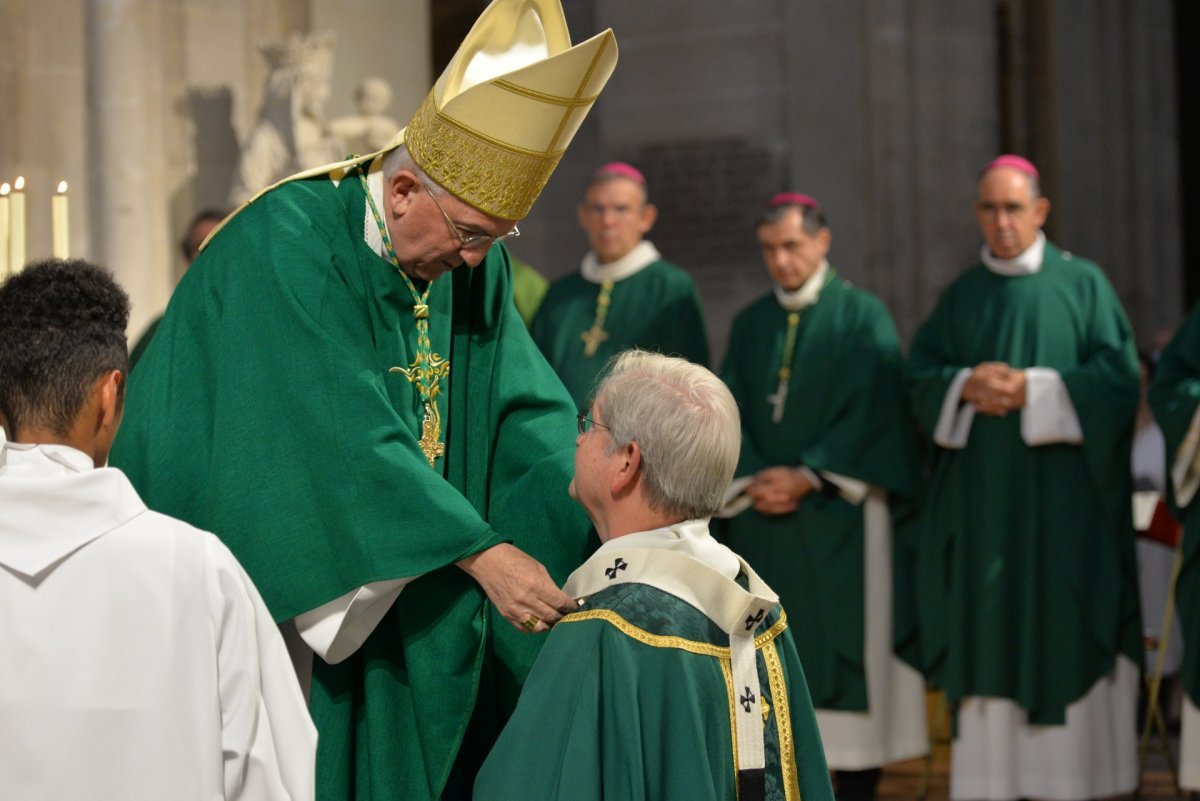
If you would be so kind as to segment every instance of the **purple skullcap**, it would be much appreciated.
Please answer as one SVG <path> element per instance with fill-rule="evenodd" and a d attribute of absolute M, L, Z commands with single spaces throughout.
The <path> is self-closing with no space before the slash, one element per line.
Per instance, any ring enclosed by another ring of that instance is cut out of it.
<path fill-rule="evenodd" d="M 773 196 L 767 203 L 767 209 L 773 209 L 785 205 L 795 205 L 805 207 L 817 211 L 821 208 L 818 201 L 809 195 L 793 192 L 782 192 Z"/>
<path fill-rule="evenodd" d="M 1040 175 L 1036 167 L 1028 160 L 1021 156 L 1013 154 L 1005 154 L 999 156 L 987 164 L 980 172 L 981 177 L 988 172 L 996 168 L 1005 167 L 1015 169 L 1031 177 L 1036 181 L 1040 181 Z"/>
<path fill-rule="evenodd" d="M 624 162 L 614 161 L 603 165 L 597 169 L 593 175 L 593 179 L 597 179 L 603 176 L 610 176 L 615 175 L 627 178 L 643 186 L 646 184 L 644 175 L 636 168 L 629 164 Z"/>

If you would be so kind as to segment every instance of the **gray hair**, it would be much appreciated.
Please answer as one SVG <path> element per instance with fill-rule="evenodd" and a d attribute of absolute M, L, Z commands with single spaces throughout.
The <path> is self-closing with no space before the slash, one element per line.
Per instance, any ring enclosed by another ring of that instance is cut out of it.
<path fill-rule="evenodd" d="M 755 228 L 776 223 L 782 219 L 791 209 L 796 209 L 800 212 L 802 229 L 808 236 L 815 236 L 823 229 L 828 227 L 827 219 L 822 209 L 796 203 L 784 203 L 767 208 L 756 220 Z"/>
<path fill-rule="evenodd" d="M 741 441 L 740 418 L 737 405 L 726 385 L 708 369 L 679 358 L 633 349 L 619 354 L 611 360 L 593 397 L 602 404 L 603 423 L 610 431 L 609 455 L 636 440 L 641 452 L 645 496 L 652 509 L 686 519 L 709 517 L 720 508 L 726 487 L 732 479 L 739 457 Z"/>
<path fill-rule="evenodd" d="M 414 160 L 406 146 L 402 144 L 385 155 L 382 163 L 381 170 L 385 184 L 400 170 L 408 170 L 413 172 L 439 196 L 445 196 L 451 194 L 431 178 L 425 172 Z"/>

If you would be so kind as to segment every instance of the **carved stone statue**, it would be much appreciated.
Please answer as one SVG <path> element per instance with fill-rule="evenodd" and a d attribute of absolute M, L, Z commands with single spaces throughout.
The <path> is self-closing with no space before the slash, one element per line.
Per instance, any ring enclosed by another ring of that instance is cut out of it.
<path fill-rule="evenodd" d="M 364 154 L 376 151 L 387 145 L 399 130 L 401 126 L 396 120 L 386 114 L 392 102 L 392 89 L 387 81 L 378 77 L 366 77 L 355 88 L 355 99 L 357 114 L 336 118 L 330 122 L 331 130 L 344 146 L 345 153 Z"/>
<path fill-rule="evenodd" d="M 258 122 L 242 146 L 240 161 L 230 199 L 235 205 L 244 202 L 264 188 L 298 171 L 340 159 L 346 154 L 330 130 L 324 108 L 331 90 L 334 39 L 331 33 L 307 35 L 294 34 L 288 38 L 260 43 L 259 48 L 269 64 L 264 100 Z"/>

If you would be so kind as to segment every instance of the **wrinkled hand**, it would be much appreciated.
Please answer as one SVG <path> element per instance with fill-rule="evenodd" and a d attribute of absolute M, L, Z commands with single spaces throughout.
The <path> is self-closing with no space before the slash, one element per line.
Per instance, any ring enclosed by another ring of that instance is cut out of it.
<path fill-rule="evenodd" d="M 546 631 L 566 613 L 578 609 L 578 603 L 558 588 L 542 564 L 511 544 L 503 543 L 457 562 L 458 566 L 474 578 L 500 613 L 518 630 L 529 633 Z M 523 624 L 532 617 L 539 619 L 535 627 L 529 628 Z"/>
<path fill-rule="evenodd" d="M 1007 364 L 999 362 L 986 362 L 977 366 L 963 387 L 962 396 L 964 401 L 971 404 L 979 413 L 1004 417 L 1008 412 L 1022 409 L 1026 402 L 1026 380 L 1024 371 L 1011 368 Z"/>
<path fill-rule="evenodd" d="M 744 491 L 755 501 L 754 508 L 762 514 L 771 515 L 781 515 L 796 511 L 801 500 L 814 489 L 814 485 L 801 469 L 778 466 L 765 469 L 757 473 L 754 480 Z"/>

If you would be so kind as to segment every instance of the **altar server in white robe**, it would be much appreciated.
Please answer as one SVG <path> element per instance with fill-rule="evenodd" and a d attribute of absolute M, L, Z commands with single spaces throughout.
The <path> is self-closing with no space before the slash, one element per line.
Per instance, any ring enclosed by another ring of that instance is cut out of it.
<path fill-rule="evenodd" d="M 54 261 L 32 265 L 0 287 L 0 797 L 18 799 L 204 799 L 313 799 L 316 736 L 283 641 L 255 587 L 226 547 L 215 536 L 147 509 L 121 471 L 103 466 L 122 415 L 129 299 L 108 273 L 83 261 Z"/>

